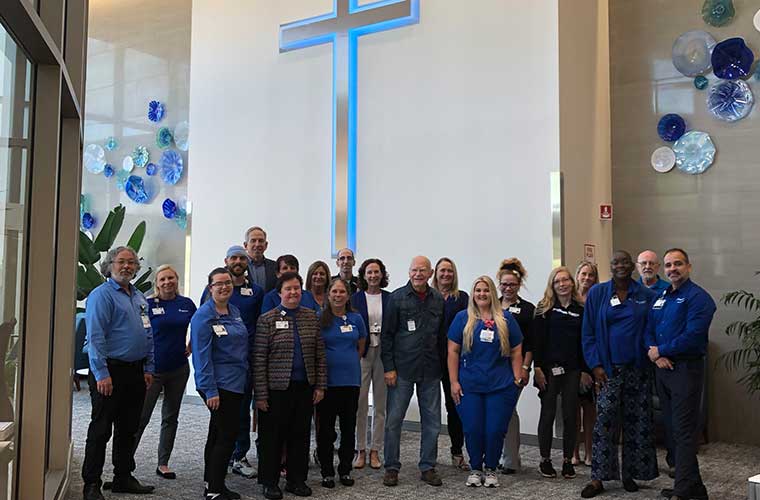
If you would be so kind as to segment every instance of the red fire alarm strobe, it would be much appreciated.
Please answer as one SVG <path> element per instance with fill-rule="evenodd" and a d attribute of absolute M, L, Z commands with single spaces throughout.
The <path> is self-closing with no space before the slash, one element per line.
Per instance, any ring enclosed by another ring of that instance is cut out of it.
<path fill-rule="evenodd" d="M 600 213 L 599 211 L 600 220 L 612 220 L 613 218 L 613 209 L 611 204 L 600 204 Z"/>

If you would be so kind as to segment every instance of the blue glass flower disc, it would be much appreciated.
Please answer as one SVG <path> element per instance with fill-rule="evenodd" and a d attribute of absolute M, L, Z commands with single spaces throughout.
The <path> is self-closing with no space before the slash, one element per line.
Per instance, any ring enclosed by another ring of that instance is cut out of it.
<path fill-rule="evenodd" d="M 657 131 L 660 138 L 667 142 L 672 142 L 678 140 L 684 133 L 686 129 L 686 125 L 682 117 L 677 114 L 666 114 L 658 121 Z"/>
<path fill-rule="evenodd" d="M 702 9 L 702 17 L 705 23 L 712 26 L 719 27 L 727 25 L 732 21 L 735 14 L 735 10 L 733 5 L 732 0 L 705 0 Z"/>
<path fill-rule="evenodd" d="M 708 86 L 709 82 L 707 78 L 704 76 L 700 75 L 694 78 L 694 86 L 699 90 L 703 90 Z"/>
<path fill-rule="evenodd" d="M 84 149 L 83 160 L 85 168 L 90 172 L 96 174 L 102 173 L 106 165 L 105 158 L 105 152 L 103 148 L 96 144 L 90 144 Z"/>
<path fill-rule="evenodd" d="M 146 174 L 150 176 L 154 176 L 157 172 L 158 168 L 156 164 L 149 162 L 146 166 Z"/>
<path fill-rule="evenodd" d="M 156 143 L 159 148 L 164 149 L 170 146 L 173 140 L 172 133 L 168 127 L 161 127 L 157 132 L 156 139 Z"/>
<path fill-rule="evenodd" d="M 689 174 L 701 174 L 712 165 L 716 151 L 715 147 L 710 137 L 707 133 L 699 131 L 690 131 L 685 134 L 674 144 L 673 150 L 676 156 L 676 164 L 678 169 L 683 172 Z"/>
<path fill-rule="evenodd" d="M 132 153 L 132 157 L 134 166 L 141 167 L 145 167 L 148 162 L 150 158 L 150 154 L 148 150 L 145 146 L 137 146 Z"/>
<path fill-rule="evenodd" d="M 180 180 L 183 170 L 183 161 L 181 155 L 176 151 L 171 149 L 163 152 L 161 159 L 161 176 L 164 182 L 171 185 L 175 184 Z"/>
<path fill-rule="evenodd" d="M 106 178 L 111 178 L 114 174 L 114 170 L 113 166 L 110 163 L 105 165 L 103 173 Z"/>
<path fill-rule="evenodd" d="M 189 147 L 189 123 L 186 121 L 178 123 L 174 130 L 173 138 L 177 148 L 183 151 L 188 151 Z"/>
<path fill-rule="evenodd" d="M 116 179 L 116 186 L 119 191 L 125 191 L 125 185 L 127 181 L 131 174 L 127 171 L 122 169 L 117 172 L 115 177 Z"/>
<path fill-rule="evenodd" d="M 166 198 L 162 204 L 162 210 L 165 218 L 170 219 L 174 218 L 177 211 L 177 206 L 175 202 L 169 198 Z"/>
<path fill-rule="evenodd" d="M 710 87 L 707 98 L 707 108 L 718 119 L 729 122 L 733 122 L 741 119 L 747 116 L 750 112 L 753 106 L 754 98 L 749 86 L 743 80 L 735 80 L 727 81 L 723 80 L 717 82 Z"/>
<path fill-rule="evenodd" d="M 165 107 L 161 102 L 153 100 L 149 102 L 148 111 L 148 119 L 153 122 L 157 122 L 161 121 L 164 116 L 165 112 Z"/>
<path fill-rule="evenodd" d="M 187 214 L 185 210 L 180 208 L 181 209 L 178 209 L 177 213 L 174 218 L 174 220 L 178 227 L 184 230 L 185 229 L 187 228 Z"/>
<path fill-rule="evenodd" d="M 689 77 L 693 77 L 709 71 L 711 67 L 711 55 L 716 45 L 716 42 L 712 35 L 704 31 L 698 30 L 693 30 L 681 34 L 675 41 L 672 48 L 672 61 L 676 69 L 682 74 Z"/>
<path fill-rule="evenodd" d="M 88 212 L 85 212 L 82 216 L 81 225 L 84 229 L 88 230 L 95 226 L 95 220 L 93 216 Z"/>
<path fill-rule="evenodd" d="M 754 60 L 754 54 L 747 46 L 742 38 L 737 37 L 730 38 L 719 43 L 714 47 L 711 58 L 711 62 L 715 76 L 722 79 L 729 80 L 733 80 L 746 77 L 750 74 L 750 69 Z"/>
<path fill-rule="evenodd" d="M 115 137 L 111 136 L 107 138 L 105 145 L 105 149 L 109 151 L 113 151 L 116 150 L 119 146 L 119 144 Z"/>
<path fill-rule="evenodd" d="M 151 195 L 147 189 L 143 180 L 140 176 L 130 175 L 125 184 L 125 192 L 130 199 L 136 203 L 143 204 L 148 203 L 151 197 Z"/>

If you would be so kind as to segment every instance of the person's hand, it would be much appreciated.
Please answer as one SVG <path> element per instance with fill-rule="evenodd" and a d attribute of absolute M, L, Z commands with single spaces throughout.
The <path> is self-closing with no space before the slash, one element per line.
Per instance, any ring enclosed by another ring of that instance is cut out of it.
<path fill-rule="evenodd" d="M 461 398 L 463 395 L 461 384 L 457 381 L 451 381 L 451 396 L 457 406 L 461 403 Z"/>
<path fill-rule="evenodd" d="M 189 357 L 192 353 L 192 348 L 190 343 L 188 343 L 184 351 L 184 355 L 185 357 Z"/>
<path fill-rule="evenodd" d="M 397 379 L 397 374 L 396 370 L 391 370 L 393 371 L 385 372 L 384 375 L 384 380 L 387 386 L 388 386 L 392 387 L 396 385 Z"/>
<path fill-rule="evenodd" d="M 607 382 L 608 378 L 606 373 L 603 367 L 599 366 L 592 370 L 594 376 L 596 389 L 598 394 L 601 389 Z"/>
<path fill-rule="evenodd" d="M 592 376 L 585 372 L 581 372 L 581 376 L 580 381 L 581 386 L 586 389 L 590 389 L 593 384 L 593 381 Z"/>
<path fill-rule="evenodd" d="M 268 401 L 266 400 L 258 400 L 260 401 L 256 401 L 255 405 L 257 410 L 265 412 L 267 412 L 269 408 Z"/>
<path fill-rule="evenodd" d="M 146 389 L 150 389 L 151 386 L 153 382 L 154 378 L 152 373 L 144 373 L 144 380 L 146 387 Z"/>
<path fill-rule="evenodd" d="M 544 391 L 546 388 L 546 378 L 541 368 L 536 367 L 534 373 L 534 380 L 540 391 Z"/>
<path fill-rule="evenodd" d="M 324 399 L 324 395 L 325 391 L 322 389 L 315 389 L 313 392 L 313 405 L 317 404 Z"/>
<path fill-rule="evenodd" d="M 106 396 L 111 396 L 113 391 L 112 378 L 109 376 L 97 382 L 97 390 L 101 395 Z"/>
<path fill-rule="evenodd" d="M 649 359 L 653 362 L 656 362 L 659 357 L 660 357 L 658 347 L 656 346 L 650 346 L 649 350 L 648 351 L 648 355 Z"/>
<path fill-rule="evenodd" d="M 524 369 L 521 369 L 520 379 L 522 382 L 521 386 L 524 386 L 528 384 L 529 380 L 529 374 L 528 370 Z"/>
<path fill-rule="evenodd" d="M 214 396 L 216 397 L 211 397 L 207 399 L 206 403 L 209 409 L 214 411 L 219 409 L 220 404 L 220 400 L 219 396 Z"/>
<path fill-rule="evenodd" d="M 673 370 L 674 366 L 672 362 L 669 358 L 663 357 L 659 357 L 655 362 L 656 366 L 661 369 L 664 369 Z"/>

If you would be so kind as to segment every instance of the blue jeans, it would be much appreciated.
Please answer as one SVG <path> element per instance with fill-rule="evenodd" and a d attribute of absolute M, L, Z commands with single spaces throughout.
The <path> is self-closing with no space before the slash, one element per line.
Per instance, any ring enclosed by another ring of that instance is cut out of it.
<path fill-rule="evenodd" d="M 423 472 L 434 468 L 437 460 L 437 442 L 441 424 L 441 392 L 439 379 L 422 382 L 414 382 L 405 380 L 398 376 L 396 386 L 388 387 L 387 396 L 384 448 L 385 469 L 399 471 L 401 467 L 400 458 L 400 441 L 403 420 L 416 386 L 417 396 L 421 419 L 421 441 L 419 469 Z"/>
<path fill-rule="evenodd" d="M 236 437 L 234 450 L 230 459 L 231 461 L 244 459 L 251 446 L 250 434 L 251 430 L 251 419 L 252 397 L 252 392 L 250 384 L 246 384 L 242 398 L 240 410 L 240 416 L 238 421 L 239 425 L 238 432 Z"/>

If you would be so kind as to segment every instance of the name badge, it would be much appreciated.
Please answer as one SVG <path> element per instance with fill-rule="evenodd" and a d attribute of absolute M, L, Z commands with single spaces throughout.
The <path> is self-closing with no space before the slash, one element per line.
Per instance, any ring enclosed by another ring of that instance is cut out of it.
<path fill-rule="evenodd" d="M 223 325 L 217 324 L 216 325 L 212 325 L 212 328 L 215 334 L 220 337 L 228 335 L 228 333 Z"/>
<path fill-rule="evenodd" d="M 253 294 L 253 290 L 250 288 L 245 287 L 240 289 L 240 294 L 243 296 L 252 296 Z"/>
<path fill-rule="evenodd" d="M 621 302 L 618 297 L 615 296 L 610 299 L 610 305 L 613 307 L 617 306 L 621 304 Z"/>
<path fill-rule="evenodd" d="M 141 314 L 142 324 L 144 328 L 151 328 L 151 325 L 149 317 L 146 313 L 142 313 L 144 314 Z"/>
<path fill-rule="evenodd" d="M 513 314 L 520 314 L 522 308 L 514 306 L 510 306 L 508 309 L 509 312 Z"/>
<path fill-rule="evenodd" d="M 407 323 L 407 327 L 408 331 L 412 332 L 416 331 L 416 325 L 415 320 L 408 320 Z"/>
<path fill-rule="evenodd" d="M 380 334 L 381 332 L 381 326 L 376 323 L 370 327 L 370 333 L 375 334 Z"/>
<path fill-rule="evenodd" d="M 275 322 L 275 328 L 278 329 L 287 329 L 288 327 L 288 321 L 286 320 L 279 320 Z"/>
<path fill-rule="evenodd" d="M 152 314 L 155 315 L 161 315 L 165 314 L 164 308 L 162 307 L 156 307 L 152 308 Z"/>
<path fill-rule="evenodd" d="M 563 375 L 565 372 L 564 368 L 560 366 L 558 366 L 552 368 L 552 375 L 555 376 Z"/>
<path fill-rule="evenodd" d="M 340 328 L 341 333 L 349 333 L 353 332 L 353 325 L 341 325 Z"/>
<path fill-rule="evenodd" d="M 660 309 L 664 306 L 665 302 L 665 300 L 664 298 L 660 298 L 656 300 L 653 306 L 653 309 Z"/>
<path fill-rule="evenodd" d="M 480 333 L 480 338 L 481 342 L 492 343 L 493 343 L 494 339 L 494 331 L 490 329 L 483 329 Z"/>

